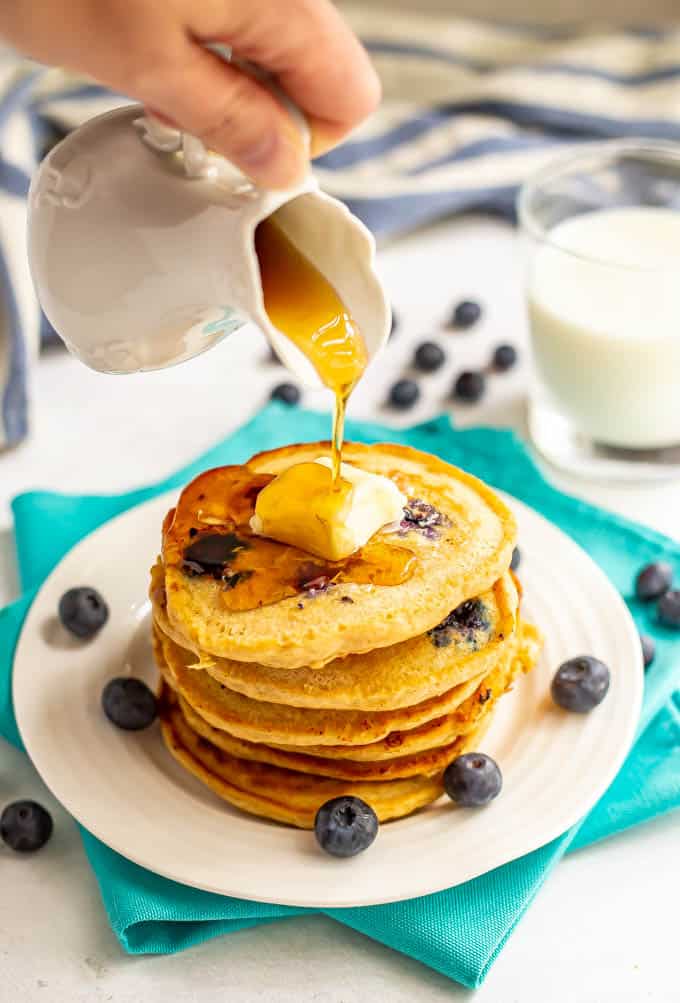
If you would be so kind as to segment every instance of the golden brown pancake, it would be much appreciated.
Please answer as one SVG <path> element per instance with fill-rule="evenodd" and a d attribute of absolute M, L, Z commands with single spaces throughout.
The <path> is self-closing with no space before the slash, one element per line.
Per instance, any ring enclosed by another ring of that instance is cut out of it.
<path fill-rule="evenodd" d="M 489 590 L 508 568 L 516 536 L 515 518 L 492 490 L 472 476 L 428 454 L 394 444 L 362 445 L 347 443 L 343 449 L 344 462 L 391 478 L 409 499 L 402 526 L 395 532 L 380 531 L 357 555 L 335 565 L 309 567 L 309 556 L 286 545 L 251 537 L 248 527 L 259 489 L 287 466 L 329 454 L 328 442 L 286 447 L 256 456 L 245 467 L 219 468 L 201 475 L 182 492 L 175 511 L 166 519 L 163 536 L 163 556 L 168 620 L 188 648 L 223 658 L 287 668 L 322 665 L 336 658 L 397 644 L 426 633 L 464 602 Z M 207 537 L 222 537 L 227 557 L 220 567 L 200 565 L 190 548 Z M 398 567 L 405 577 L 395 585 L 390 575 Z"/>
<path fill-rule="evenodd" d="M 538 651 L 532 627 L 526 626 L 526 643 L 519 642 L 493 671 L 476 684 L 474 691 L 455 711 L 410 730 L 390 732 L 383 740 L 363 745 L 343 746 L 310 746 L 278 745 L 244 740 L 223 729 L 214 728 L 178 691 L 179 704 L 183 714 L 192 729 L 232 755 L 307 772 L 347 779 L 357 778 L 374 779 L 429 773 L 444 767 L 452 757 L 449 753 L 457 739 L 475 730 L 519 674 L 532 668 Z M 168 669 L 164 659 L 162 636 L 157 632 L 154 644 L 156 656 L 161 672 L 169 685 L 177 690 L 177 680 Z"/>
<path fill-rule="evenodd" d="M 464 682 L 491 670 L 515 630 L 518 602 L 516 585 L 510 575 L 504 575 L 488 592 L 466 603 L 448 615 L 443 624 L 428 633 L 396 645 L 334 660 L 319 668 L 280 668 L 216 658 L 200 651 L 188 666 L 202 668 L 230 689 L 257 700 L 299 707 L 365 710 L 387 710 L 412 705 L 444 693 Z M 175 631 L 167 618 L 161 565 L 152 568 L 152 587 L 154 618 L 163 632 L 185 648 L 182 636 Z"/>
<path fill-rule="evenodd" d="M 162 647 L 166 678 L 177 692 L 212 726 L 244 740 L 282 746 L 362 746 L 385 739 L 395 731 L 408 731 L 453 712 L 479 685 L 479 678 L 474 678 L 442 695 L 409 707 L 388 711 L 369 712 L 344 710 L 299 708 L 253 700 L 223 686 L 202 670 L 189 669 L 186 664 L 193 656 L 158 631 L 158 638 Z M 508 652 L 512 651 L 512 638 L 508 643 Z"/>
<path fill-rule="evenodd" d="M 176 760 L 220 797 L 246 812 L 307 829 L 313 828 L 316 812 L 328 800 L 343 795 L 354 795 L 370 804 L 381 822 L 407 815 L 437 799 L 443 792 L 442 775 L 412 777 L 407 779 L 379 781 L 343 781 L 281 768 L 270 764 L 251 761 L 232 756 L 191 730 L 176 704 L 166 691 L 160 703 L 161 730 L 166 746 Z M 478 732 L 462 740 L 459 749 L 460 753 L 479 746 L 484 729 L 482 725 Z"/>

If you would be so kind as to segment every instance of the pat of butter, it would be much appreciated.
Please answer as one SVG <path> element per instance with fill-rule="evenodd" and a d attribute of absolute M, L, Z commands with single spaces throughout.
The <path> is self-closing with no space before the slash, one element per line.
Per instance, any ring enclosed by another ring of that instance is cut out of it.
<path fill-rule="evenodd" d="M 342 560 L 364 546 L 373 535 L 386 525 L 401 519 L 406 498 L 389 478 L 361 470 L 348 464 L 341 464 L 339 488 L 333 489 L 330 459 L 325 457 L 292 466 L 279 475 L 258 494 L 255 513 L 250 522 L 253 532 L 293 546 L 330 561 Z"/>

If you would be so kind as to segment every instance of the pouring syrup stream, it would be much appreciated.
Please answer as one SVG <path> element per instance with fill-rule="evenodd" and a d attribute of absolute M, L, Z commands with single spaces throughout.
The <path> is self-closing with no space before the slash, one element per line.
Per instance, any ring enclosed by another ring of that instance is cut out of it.
<path fill-rule="evenodd" d="M 259 224 L 255 233 L 255 247 L 260 267 L 265 309 L 273 325 L 302 351 L 313 365 L 322 381 L 335 395 L 332 435 L 332 460 L 333 488 L 336 492 L 341 487 L 340 468 L 346 405 L 348 399 L 367 365 L 366 345 L 357 325 L 334 288 L 316 267 L 289 239 L 275 220 L 270 217 Z"/>

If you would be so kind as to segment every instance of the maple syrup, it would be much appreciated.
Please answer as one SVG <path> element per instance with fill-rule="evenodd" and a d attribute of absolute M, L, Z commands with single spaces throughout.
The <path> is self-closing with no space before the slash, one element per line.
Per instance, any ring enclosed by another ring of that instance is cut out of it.
<path fill-rule="evenodd" d="M 333 286 L 291 241 L 271 217 L 256 226 L 255 247 L 259 262 L 265 309 L 273 325 L 299 348 L 311 362 L 325 386 L 332 390 L 335 396 L 332 436 L 333 483 L 336 490 L 340 485 L 340 467 L 346 405 L 350 394 L 363 373 L 367 363 L 366 345 L 358 327 Z"/>
<path fill-rule="evenodd" d="M 249 524 L 255 509 L 258 493 L 273 480 L 273 475 L 255 473 L 246 466 L 228 466 L 209 471 L 195 479 L 183 492 L 173 513 L 169 513 L 164 524 L 163 557 L 165 565 L 180 567 L 188 576 L 210 576 L 223 585 L 219 596 L 229 611 L 253 609 L 297 595 L 301 604 L 334 586 L 349 583 L 385 586 L 401 584 L 411 576 L 418 559 L 411 550 L 389 539 L 374 538 L 360 550 L 342 561 L 325 561 L 295 547 L 253 534 Z"/>

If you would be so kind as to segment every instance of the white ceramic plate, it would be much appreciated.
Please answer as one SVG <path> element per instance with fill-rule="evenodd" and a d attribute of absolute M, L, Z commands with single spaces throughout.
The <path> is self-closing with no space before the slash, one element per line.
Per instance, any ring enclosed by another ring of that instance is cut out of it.
<path fill-rule="evenodd" d="M 547 641 L 539 666 L 505 697 L 482 746 L 500 763 L 505 783 L 500 797 L 482 810 L 455 809 L 447 799 L 409 818 L 384 825 L 372 849 L 349 861 L 330 858 L 318 849 L 313 834 L 248 817 L 224 803 L 179 767 L 163 747 L 157 725 L 143 733 L 123 733 L 108 722 L 100 708 L 100 693 L 109 677 L 130 672 L 156 683 L 149 642 L 148 571 L 156 555 L 162 518 L 172 501 L 167 495 L 137 508 L 104 525 L 70 552 L 45 583 L 31 608 L 20 638 L 14 667 L 14 701 L 19 728 L 28 752 L 48 787 L 76 819 L 105 843 L 138 864 L 183 883 L 237 897 L 286 904 L 327 908 L 378 904 L 427 894 L 464 882 L 547 843 L 585 815 L 611 782 L 631 744 L 641 705 L 643 674 L 639 638 L 624 603 L 598 567 L 566 536 L 527 507 L 511 500 L 519 520 L 526 616 L 541 627 Z M 602 706 L 585 716 L 566 713 L 550 703 L 549 686 L 554 669 L 565 659 L 585 652 L 605 660 L 612 672 L 611 688 Z M 84 644 L 68 640 L 54 617 L 60 595 L 71 586 L 95 585 L 110 603 L 111 619 L 96 639 Z"/>

